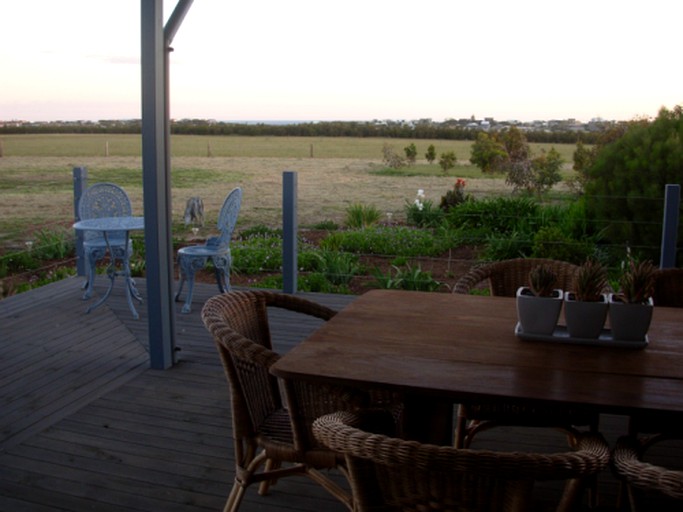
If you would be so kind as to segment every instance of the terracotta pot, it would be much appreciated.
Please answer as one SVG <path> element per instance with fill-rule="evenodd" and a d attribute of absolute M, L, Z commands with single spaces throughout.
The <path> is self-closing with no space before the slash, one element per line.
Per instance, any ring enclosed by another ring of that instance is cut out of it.
<path fill-rule="evenodd" d="M 566 292 L 564 305 L 567 330 L 570 336 L 574 338 L 595 339 L 599 337 L 603 329 L 607 315 L 609 304 L 608 297 L 603 295 L 601 301 L 597 302 L 589 302 L 575 300 L 573 292 Z"/>
<path fill-rule="evenodd" d="M 636 304 L 626 303 L 617 298 L 614 293 L 610 295 L 609 310 L 610 325 L 613 339 L 621 341 L 644 341 L 651 322 L 653 310 L 653 301 L 651 297 L 646 304 Z"/>
<path fill-rule="evenodd" d="M 528 287 L 521 287 L 517 290 L 516 299 L 518 318 L 522 331 L 529 334 L 552 335 L 558 321 L 563 302 L 563 294 L 562 290 L 555 290 L 552 297 L 536 297 Z"/>

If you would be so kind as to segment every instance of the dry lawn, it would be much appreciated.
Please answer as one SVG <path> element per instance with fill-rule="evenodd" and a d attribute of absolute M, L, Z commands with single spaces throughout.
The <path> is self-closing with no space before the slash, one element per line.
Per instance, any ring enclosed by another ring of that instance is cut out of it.
<path fill-rule="evenodd" d="M 440 198 L 453 184 L 454 178 L 441 176 L 417 177 L 378 176 L 370 173 L 372 169 L 382 168 L 381 160 L 338 158 L 184 157 L 177 157 L 172 160 L 174 170 L 185 169 L 183 187 L 172 187 L 173 222 L 181 223 L 186 200 L 191 196 L 199 196 L 204 200 L 207 220 L 214 222 L 225 195 L 235 186 L 243 187 L 244 196 L 238 229 L 259 224 L 278 226 L 281 222 L 282 188 L 282 171 L 297 171 L 298 177 L 299 223 L 304 228 L 328 219 L 343 225 L 346 207 L 355 203 L 373 205 L 383 212 L 392 213 L 395 219 L 403 219 L 406 202 L 413 202 L 418 189 L 424 189 L 427 198 L 438 204 Z M 10 231 L 25 224 L 70 223 L 74 217 L 72 182 L 72 170 L 75 165 L 87 167 L 91 181 L 116 181 L 124 169 L 141 169 L 141 159 L 135 157 L 40 157 L 0 157 L 0 175 L 4 184 L 0 208 L 3 230 Z M 467 193 L 479 196 L 506 189 L 502 179 L 467 179 Z M 132 199 L 134 212 L 142 214 L 142 170 L 139 177 L 127 178 L 130 183 L 123 185 Z M 197 173 L 197 180 L 192 180 L 192 172 Z"/>

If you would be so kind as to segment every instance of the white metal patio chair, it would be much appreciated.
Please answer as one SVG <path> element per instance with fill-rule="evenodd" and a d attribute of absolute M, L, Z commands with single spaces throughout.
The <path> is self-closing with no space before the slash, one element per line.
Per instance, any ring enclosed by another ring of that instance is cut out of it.
<path fill-rule="evenodd" d="M 230 290 L 230 282 L 229 275 L 231 263 L 230 241 L 238 218 L 242 197 L 242 191 L 239 187 L 232 190 L 226 198 L 220 211 L 217 226 L 221 234 L 216 237 L 211 237 L 203 244 L 184 247 L 178 250 L 178 261 L 180 272 L 180 280 L 178 290 L 175 296 L 175 301 L 179 301 L 185 281 L 188 280 L 188 291 L 185 303 L 182 309 L 182 313 L 190 313 L 194 286 L 194 278 L 196 271 L 202 269 L 210 259 L 214 267 L 218 289 L 222 294 Z"/>
<path fill-rule="evenodd" d="M 86 290 L 82 299 L 89 299 L 92 295 L 96 271 L 97 261 L 102 259 L 107 255 L 109 245 L 112 260 L 119 259 L 123 261 L 129 258 L 132 253 L 132 240 L 126 237 L 126 231 L 117 231 L 108 233 L 108 245 L 103 233 L 98 231 L 85 231 L 83 244 L 85 260 L 86 281 L 83 286 Z M 124 190 L 117 185 L 110 183 L 97 183 L 86 189 L 79 202 L 78 212 L 80 220 L 109 217 L 124 217 L 131 216 L 132 210 L 130 199 Z"/>

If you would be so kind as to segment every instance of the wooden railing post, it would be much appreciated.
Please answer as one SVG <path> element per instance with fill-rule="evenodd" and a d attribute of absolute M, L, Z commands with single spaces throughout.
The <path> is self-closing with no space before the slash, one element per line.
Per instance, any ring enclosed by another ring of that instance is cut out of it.
<path fill-rule="evenodd" d="M 297 289 L 297 266 L 298 262 L 297 243 L 297 172 L 285 171 L 283 175 L 283 274 L 283 291 L 286 293 L 296 293 Z"/>
<path fill-rule="evenodd" d="M 87 169 L 84 167 L 73 167 L 73 174 L 74 206 L 74 217 L 75 221 L 81 220 L 79 214 L 79 203 L 81 198 L 87 187 Z M 81 229 L 75 232 L 75 245 L 77 260 L 76 264 L 78 276 L 85 276 L 85 265 L 83 243 L 84 232 Z"/>
<path fill-rule="evenodd" d="M 665 199 L 663 221 L 660 263 L 660 268 L 671 268 L 676 266 L 676 250 L 679 221 L 680 203 L 680 184 L 667 184 L 665 190 Z"/>

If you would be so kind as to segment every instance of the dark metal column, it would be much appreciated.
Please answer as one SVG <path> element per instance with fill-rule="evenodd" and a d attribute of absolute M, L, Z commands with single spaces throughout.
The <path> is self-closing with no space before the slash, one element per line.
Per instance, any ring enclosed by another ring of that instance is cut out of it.
<path fill-rule="evenodd" d="M 175 335 L 175 325 L 173 291 L 173 263 L 171 225 L 170 178 L 170 164 L 168 160 L 166 126 L 167 105 L 166 90 L 165 48 L 163 29 L 163 0 L 141 0 L 141 53 L 142 75 L 142 151 L 146 257 L 147 294 L 150 364 L 151 368 L 167 369 L 174 363 Z"/>

